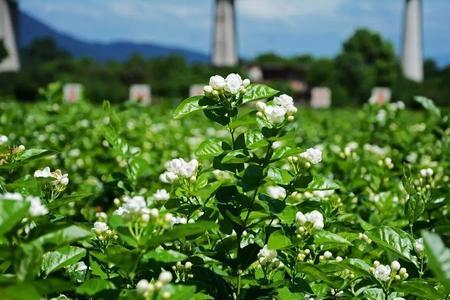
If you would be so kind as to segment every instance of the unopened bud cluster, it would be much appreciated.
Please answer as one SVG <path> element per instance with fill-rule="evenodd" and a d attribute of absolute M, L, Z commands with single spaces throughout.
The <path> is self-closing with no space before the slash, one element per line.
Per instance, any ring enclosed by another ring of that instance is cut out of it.
<path fill-rule="evenodd" d="M 111 230 L 107 224 L 102 221 L 98 221 L 94 223 L 94 227 L 92 229 L 98 239 L 101 241 L 117 240 L 118 236 L 115 231 Z"/>
<path fill-rule="evenodd" d="M 275 270 L 284 268 L 284 264 L 277 258 L 277 252 L 278 251 L 269 249 L 267 245 L 265 245 L 259 252 L 257 256 L 258 260 L 256 262 L 256 267 L 260 267 L 267 274 Z"/>
<path fill-rule="evenodd" d="M 408 278 L 409 274 L 408 274 L 406 269 L 402 267 L 398 261 L 393 261 L 390 266 L 381 264 L 379 261 L 374 261 L 373 265 L 370 269 L 371 272 L 376 279 L 382 282 L 386 282 L 394 280 L 404 280 Z"/>
<path fill-rule="evenodd" d="M 270 123 L 276 125 L 283 123 L 285 121 L 289 121 L 289 122 L 294 120 L 294 115 L 297 111 L 297 109 L 294 105 L 293 98 L 285 94 L 278 97 L 275 97 L 271 104 L 267 104 L 264 102 L 260 101 L 256 103 L 257 113 L 257 117 L 261 118 Z"/>
<path fill-rule="evenodd" d="M 172 269 L 175 273 L 177 277 L 176 283 L 177 282 L 183 282 L 191 278 L 193 278 L 193 274 L 191 272 L 193 265 L 190 261 L 188 261 L 183 264 L 181 261 L 177 262 L 175 266 L 172 266 Z"/>
<path fill-rule="evenodd" d="M 311 253 L 310 249 L 303 249 L 305 250 L 300 250 L 297 255 L 297 260 L 300 261 L 305 261 L 305 260 L 310 253 Z"/>
<path fill-rule="evenodd" d="M 304 168 L 308 169 L 309 168 L 313 165 L 320 163 L 322 160 L 322 152 L 320 149 L 316 148 L 310 148 L 305 151 L 297 155 L 292 156 L 288 157 L 288 160 L 291 165 L 293 169 L 296 173 L 300 172 Z"/>
<path fill-rule="evenodd" d="M 366 243 L 370 244 L 372 241 L 367 235 L 363 233 L 359 233 L 358 235 L 358 239 L 359 239 L 366 242 Z"/>
<path fill-rule="evenodd" d="M 167 271 L 162 271 L 156 281 L 153 280 L 150 282 L 144 279 L 141 280 L 137 283 L 136 288 L 137 293 L 146 299 L 156 299 L 159 295 L 163 299 L 169 299 L 173 296 L 170 290 L 170 285 L 169 285 L 173 278 L 172 273 Z"/>

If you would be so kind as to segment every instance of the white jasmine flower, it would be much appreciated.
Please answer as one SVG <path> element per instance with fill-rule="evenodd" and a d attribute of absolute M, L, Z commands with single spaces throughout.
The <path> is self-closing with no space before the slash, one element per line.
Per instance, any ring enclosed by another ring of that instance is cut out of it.
<path fill-rule="evenodd" d="M 320 149 L 314 148 L 309 148 L 304 152 L 299 155 L 300 157 L 305 159 L 311 163 L 314 164 L 321 162 L 322 158 L 322 152 Z"/>
<path fill-rule="evenodd" d="M 434 173 L 432 169 L 431 168 L 427 168 L 425 169 L 421 169 L 420 172 L 421 177 L 431 177 L 433 174 Z"/>
<path fill-rule="evenodd" d="M 318 230 L 323 229 L 324 225 L 323 218 L 323 216 L 319 211 L 315 210 L 313 211 L 305 214 L 307 221 L 307 222 L 312 223 L 314 228 Z"/>
<path fill-rule="evenodd" d="M 375 278 L 381 281 L 385 282 L 389 280 L 390 278 L 391 269 L 389 266 L 380 264 L 374 269 L 373 274 Z"/>
<path fill-rule="evenodd" d="M 52 175 L 49 167 L 45 167 L 44 169 L 40 170 L 36 170 L 34 173 L 34 177 L 37 178 L 43 178 L 52 177 Z"/>
<path fill-rule="evenodd" d="M 160 175 L 160 180 L 166 183 L 171 183 L 178 179 L 178 177 L 190 178 L 196 174 L 198 167 L 198 162 L 195 158 L 188 162 L 181 158 L 176 158 L 178 159 L 173 159 L 167 162 L 166 165 L 167 172 Z"/>
<path fill-rule="evenodd" d="M 261 101 L 258 101 L 256 104 L 256 108 L 259 112 L 263 112 L 264 111 L 266 107 L 266 103 Z"/>
<path fill-rule="evenodd" d="M 267 192 L 270 197 L 276 199 L 284 199 L 286 196 L 286 191 L 283 187 L 277 186 L 271 186 L 267 187 Z"/>
<path fill-rule="evenodd" d="M 205 86 L 203 88 L 204 93 L 209 94 L 213 92 L 213 88 L 209 85 Z"/>
<path fill-rule="evenodd" d="M 209 84 L 212 88 L 212 89 L 219 90 L 223 89 L 226 85 L 227 84 L 225 80 L 222 76 L 218 75 L 217 75 L 210 77 Z"/>
<path fill-rule="evenodd" d="M 2 145 L 8 142 L 8 137 L 4 135 L 0 135 L 0 145 Z"/>
<path fill-rule="evenodd" d="M 297 108 L 294 105 L 293 99 L 292 97 L 285 94 L 279 96 L 274 98 L 273 103 L 277 105 L 278 106 L 280 106 L 285 109 L 288 115 L 294 114 L 297 112 Z"/>
<path fill-rule="evenodd" d="M 393 261 L 391 264 L 391 269 L 395 272 L 399 270 L 400 270 L 401 266 L 399 262 L 397 261 Z"/>
<path fill-rule="evenodd" d="M 226 82 L 226 84 L 224 88 L 225 90 L 226 91 L 232 94 L 236 94 L 239 93 L 240 90 L 243 83 L 242 79 L 241 79 L 240 75 L 232 73 L 228 75 L 225 80 Z"/>
<path fill-rule="evenodd" d="M 267 245 L 264 245 L 264 246 L 259 252 L 257 256 L 260 263 L 263 265 L 271 263 L 277 256 L 277 251 L 275 250 L 270 250 Z"/>
<path fill-rule="evenodd" d="M 164 183 L 168 183 L 169 184 L 174 182 L 179 179 L 178 178 L 178 177 L 175 173 L 171 172 L 163 172 L 159 177 L 160 181 Z"/>
<path fill-rule="evenodd" d="M 307 222 L 307 218 L 305 216 L 302 212 L 298 212 L 296 213 L 296 217 L 295 219 L 298 224 L 303 225 Z"/>
<path fill-rule="evenodd" d="M 161 272 L 158 278 L 158 282 L 159 281 L 163 283 L 166 284 L 172 281 L 173 277 L 171 272 L 167 271 L 162 271 L 164 272 Z"/>
<path fill-rule="evenodd" d="M 264 109 L 264 114 L 268 121 L 273 124 L 277 124 L 283 122 L 286 114 L 286 110 L 282 107 L 278 106 L 266 106 Z"/>
<path fill-rule="evenodd" d="M 150 287 L 150 283 L 147 280 L 143 279 L 139 281 L 136 286 L 136 289 L 139 294 L 143 295 L 147 292 Z"/>
<path fill-rule="evenodd" d="M 424 242 L 422 238 L 418 238 L 420 239 L 415 240 L 414 247 L 415 251 L 419 254 L 423 253 L 424 249 Z"/>
<path fill-rule="evenodd" d="M 153 194 L 153 198 L 157 201 L 164 201 L 169 200 L 170 196 L 170 194 L 164 189 L 159 189 Z"/>
<path fill-rule="evenodd" d="M 30 216 L 35 217 L 42 216 L 48 214 L 49 211 L 48 210 L 44 205 L 43 206 L 39 197 L 35 197 L 31 196 L 26 198 L 26 200 L 30 202 L 29 213 Z"/>
<path fill-rule="evenodd" d="M 325 251 L 324 254 L 323 254 L 326 259 L 328 259 L 332 257 L 332 253 L 329 251 Z"/>
<path fill-rule="evenodd" d="M 97 234 L 100 234 L 105 232 L 110 229 L 109 228 L 107 224 L 104 222 L 98 221 L 94 223 L 93 231 Z"/>
<path fill-rule="evenodd" d="M 114 214 L 121 216 L 127 220 L 136 220 L 134 221 L 140 220 L 144 222 L 149 221 L 149 215 L 150 211 L 147 205 L 145 198 L 141 196 L 137 196 L 131 197 L 125 196 L 123 205 L 116 210 Z"/>
<path fill-rule="evenodd" d="M 68 174 L 62 174 L 62 172 L 58 169 L 53 172 L 52 173 L 52 177 L 54 177 L 56 179 L 55 184 L 60 184 L 66 187 L 69 182 Z"/>

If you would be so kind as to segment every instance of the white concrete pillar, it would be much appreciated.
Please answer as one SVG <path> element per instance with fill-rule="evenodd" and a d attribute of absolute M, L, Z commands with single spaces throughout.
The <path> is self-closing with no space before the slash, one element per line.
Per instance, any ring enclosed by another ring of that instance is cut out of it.
<path fill-rule="evenodd" d="M 0 40 L 3 40 L 3 44 L 6 49 L 9 55 L 0 62 L 0 72 L 14 72 L 18 71 L 20 67 L 19 56 L 16 41 L 15 27 L 13 21 L 11 12 L 10 7 L 7 0 L 0 0 Z"/>
<path fill-rule="evenodd" d="M 236 41 L 236 24 L 234 0 L 215 0 L 215 13 L 214 30 L 213 47 L 212 62 L 213 66 L 222 67 L 234 66 L 238 64 L 238 59 Z"/>
<path fill-rule="evenodd" d="M 423 81 L 423 65 L 422 42 L 422 5 L 421 0 L 405 0 L 404 24 L 403 31 L 403 45 L 401 61 L 402 59 L 402 70 L 405 77 L 412 80 L 419 82 Z"/>

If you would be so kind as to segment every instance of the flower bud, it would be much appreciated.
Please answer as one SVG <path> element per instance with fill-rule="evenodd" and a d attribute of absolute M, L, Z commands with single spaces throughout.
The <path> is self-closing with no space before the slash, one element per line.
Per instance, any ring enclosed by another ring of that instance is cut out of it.
<path fill-rule="evenodd" d="M 193 264 L 189 261 L 188 260 L 185 264 L 185 268 L 189 270 L 190 269 L 191 269 Z"/>
<path fill-rule="evenodd" d="M 399 270 L 400 270 L 401 267 L 399 262 L 397 261 L 393 261 L 391 264 L 391 269 L 395 272 Z"/>
<path fill-rule="evenodd" d="M 207 85 L 205 87 L 204 85 L 203 91 L 206 93 L 204 94 L 209 94 L 213 92 L 213 88 L 211 86 Z"/>

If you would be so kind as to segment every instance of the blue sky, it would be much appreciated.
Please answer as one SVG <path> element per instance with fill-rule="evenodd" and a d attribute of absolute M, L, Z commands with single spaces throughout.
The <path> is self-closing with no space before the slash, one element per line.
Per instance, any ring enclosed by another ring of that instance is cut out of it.
<path fill-rule="evenodd" d="M 365 27 L 378 31 L 395 45 L 397 52 L 400 48 L 402 21 L 404 0 L 237 0 L 238 41 L 240 55 L 244 57 L 252 57 L 259 53 L 271 51 L 282 55 L 309 54 L 317 56 L 332 56 L 339 52 L 342 43 L 357 27 Z M 92 41 L 107 41 L 126 40 L 155 43 L 186 48 L 209 53 L 211 44 L 211 27 L 213 19 L 213 0 L 30 0 L 21 0 L 20 5 L 23 10 L 63 32 Z M 441 63 L 450 63 L 450 0 L 423 0 L 424 34 L 424 56 L 434 58 Z"/>

